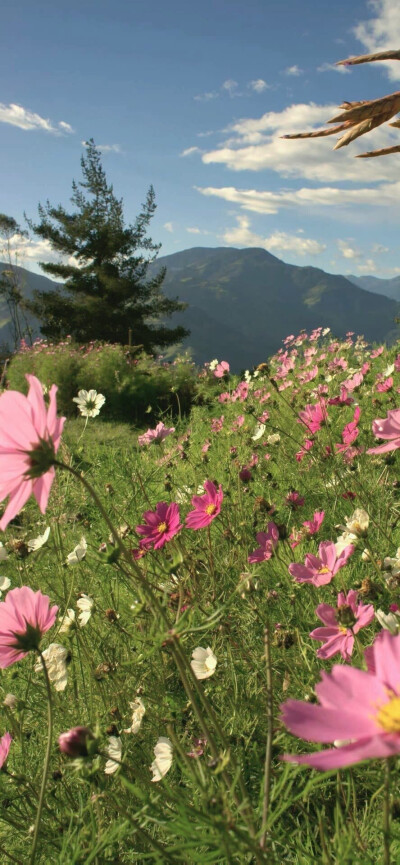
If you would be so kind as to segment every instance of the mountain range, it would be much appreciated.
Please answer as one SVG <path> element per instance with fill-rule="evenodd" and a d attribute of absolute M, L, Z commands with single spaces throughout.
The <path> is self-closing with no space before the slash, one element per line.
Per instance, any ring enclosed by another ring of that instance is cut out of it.
<path fill-rule="evenodd" d="M 380 283 L 394 283 L 398 280 L 377 280 L 373 277 L 346 277 L 327 273 L 317 268 L 288 265 L 262 248 L 237 249 L 229 247 L 213 248 L 196 247 L 157 259 L 151 266 L 153 272 L 164 265 L 168 268 L 162 290 L 168 297 L 177 297 L 188 304 L 185 312 L 174 314 L 166 323 L 173 325 L 180 323 L 192 331 L 181 347 L 190 349 L 194 360 L 199 363 L 215 358 L 228 360 L 235 371 L 250 367 L 266 359 L 281 346 L 283 338 L 304 328 L 309 331 L 318 326 L 329 327 L 335 336 L 342 337 L 350 330 L 364 335 L 367 340 L 392 342 L 399 336 L 395 320 L 400 313 L 400 281 L 398 294 L 388 297 L 380 289 Z M 34 289 L 48 290 L 56 284 L 44 276 L 19 268 L 22 292 L 30 297 Z M 10 323 L 4 301 L 0 299 L 0 344 L 10 343 Z M 33 319 L 34 334 L 38 336 L 39 324 Z M 8 266 L 0 263 L 0 272 Z"/>

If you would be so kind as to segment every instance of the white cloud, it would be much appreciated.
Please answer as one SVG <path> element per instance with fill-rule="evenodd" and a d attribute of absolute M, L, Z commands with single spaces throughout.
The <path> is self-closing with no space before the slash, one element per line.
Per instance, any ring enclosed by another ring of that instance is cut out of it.
<path fill-rule="evenodd" d="M 236 95 L 237 88 L 239 83 L 232 79 L 229 79 L 222 83 L 221 89 L 227 91 L 231 97 L 235 95 Z"/>
<path fill-rule="evenodd" d="M 203 151 L 197 146 L 192 146 L 188 148 L 187 148 L 181 152 L 180 156 L 183 157 L 189 156 L 196 153 L 200 153 Z"/>
<path fill-rule="evenodd" d="M 218 98 L 219 94 L 218 92 L 214 91 L 210 92 L 208 92 L 201 94 L 196 95 L 193 97 L 195 101 L 207 102 L 216 98 Z"/>
<path fill-rule="evenodd" d="M 42 117 L 38 114 L 17 104 L 11 103 L 7 105 L 0 103 L 0 122 L 12 125 L 24 130 L 32 131 L 30 130 L 44 131 L 58 136 L 64 132 L 72 133 L 73 129 L 69 124 L 63 121 L 56 123 L 48 119 Z"/>
<path fill-rule="evenodd" d="M 261 93 L 270 88 L 272 86 L 266 83 L 265 80 L 261 79 L 257 79 L 249 82 L 247 86 L 257 93 Z"/>
<path fill-rule="evenodd" d="M 342 256 L 347 259 L 358 259 L 361 255 L 361 251 L 353 245 L 352 246 L 353 240 L 342 240 L 338 239 L 337 243 L 339 250 Z"/>
<path fill-rule="evenodd" d="M 398 180 L 398 161 L 389 158 L 373 160 L 373 167 L 370 160 L 354 160 L 354 156 L 370 148 L 375 149 L 399 142 L 399 132 L 387 126 L 376 129 L 368 136 L 353 142 L 350 149 L 345 147 L 337 151 L 332 151 L 336 137 L 311 140 L 282 140 L 285 134 L 308 131 L 325 125 L 328 120 L 337 113 L 338 107 L 334 104 L 321 105 L 300 103 L 291 105 L 279 112 L 268 112 L 257 118 L 244 118 L 231 125 L 228 130 L 229 136 L 219 148 L 205 152 L 201 158 L 205 164 L 222 164 L 235 171 L 247 170 L 256 171 L 268 169 L 276 172 L 282 177 L 301 177 L 318 182 L 346 181 L 372 183 L 382 180 Z"/>
<path fill-rule="evenodd" d="M 396 213 L 397 219 L 400 214 L 399 208 L 400 200 L 400 180 L 396 183 L 382 184 L 374 188 L 342 189 L 331 187 L 310 188 L 305 187 L 295 190 L 286 190 L 275 192 L 250 189 L 238 189 L 234 187 L 194 187 L 203 195 L 209 197 L 215 197 L 240 206 L 244 210 L 261 214 L 274 214 L 283 208 L 305 208 L 309 211 L 313 210 L 319 212 L 321 208 L 327 207 L 336 210 L 336 215 L 339 209 L 354 205 L 362 206 L 363 210 L 370 209 L 371 215 L 375 208 L 387 207 L 391 208 L 392 216 Z"/>
<path fill-rule="evenodd" d="M 164 229 L 171 233 L 174 231 L 172 222 L 166 222 L 163 227 L 164 227 Z"/>
<path fill-rule="evenodd" d="M 295 65 L 288 67 L 284 70 L 284 74 L 288 76 L 298 77 L 299 76 L 303 74 L 303 70 L 296 65 Z"/>
<path fill-rule="evenodd" d="M 186 230 L 188 233 L 197 235 L 202 233 L 200 229 L 196 227 L 187 227 Z"/>
<path fill-rule="evenodd" d="M 389 252 L 389 248 L 379 243 L 374 243 L 372 246 L 371 250 L 373 254 L 385 254 Z"/>
<path fill-rule="evenodd" d="M 71 125 L 61 120 L 58 124 L 59 128 L 64 132 L 71 134 L 75 132 Z"/>
<path fill-rule="evenodd" d="M 359 273 L 363 273 L 367 274 L 376 272 L 377 271 L 377 267 L 373 259 L 368 259 L 362 264 L 357 265 L 357 269 Z"/>
<path fill-rule="evenodd" d="M 231 245 L 236 245 L 250 247 L 260 247 L 269 251 L 274 250 L 285 251 L 289 251 L 301 256 L 307 255 L 317 255 L 322 253 L 326 249 L 326 245 L 322 244 L 317 241 L 312 239 L 289 234 L 281 231 L 276 231 L 266 237 L 260 235 L 251 231 L 249 219 L 245 216 L 237 216 L 238 225 L 234 228 L 226 229 L 222 237 L 225 242 Z"/>
<path fill-rule="evenodd" d="M 16 260 L 18 266 L 28 266 L 32 264 L 40 262 L 58 263 L 61 261 L 64 263 L 78 264 L 72 256 L 67 258 L 62 256 L 52 248 L 49 241 L 45 239 L 35 240 L 16 234 L 11 237 L 9 242 L 12 261 Z"/>
<path fill-rule="evenodd" d="M 103 144 L 97 145 L 96 143 L 96 149 L 104 153 L 113 152 L 121 154 L 122 152 L 120 145 L 116 144 Z M 84 140 L 81 141 L 82 146 L 88 146 L 88 142 Z"/>
<path fill-rule="evenodd" d="M 317 72 L 323 72 L 332 71 L 336 72 L 340 74 L 349 74 L 350 72 L 349 68 L 345 66 L 338 66 L 334 64 L 326 62 L 317 67 Z"/>
<path fill-rule="evenodd" d="M 397 48 L 400 43 L 400 5 L 398 0 L 371 0 L 368 4 L 375 16 L 365 21 L 360 22 L 354 29 L 355 36 L 363 45 L 369 53 Z M 400 61 L 380 61 L 372 65 L 377 68 L 386 67 L 387 73 L 390 80 L 395 81 L 400 80 Z"/>

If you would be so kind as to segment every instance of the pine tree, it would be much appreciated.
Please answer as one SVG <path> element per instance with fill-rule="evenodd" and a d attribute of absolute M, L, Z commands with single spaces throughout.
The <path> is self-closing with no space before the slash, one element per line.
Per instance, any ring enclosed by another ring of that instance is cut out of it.
<path fill-rule="evenodd" d="M 149 265 L 157 256 L 161 244 L 156 244 L 145 234 L 156 208 L 154 189 L 150 186 L 146 199 L 133 225 L 124 226 L 123 199 L 117 199 L 102 167 L 99 151 L 92 138 L 86 145 L 86 153 L 81 159 L 83 180 L 77 183 L 73 180 L 71 201 L 75 209 L 70 214 L 61 205 L 54 207 L 47 201 L 45 206 L 39 204 L 38 209 L 40 220 L 37 224 L 28 219 L 29 226 L 35 235 L 50 242 L 52 249 L 60 254 L 60 263 L 39 263 L 45 272 L 65 282 L 61 288 L 48 292 L 35 292 L 34 299 L 28 305 L 29 310 L 42 321 L 41 332 L 53 339 L 60 339 L 69 334 L 80 343 L 95 339 L 127 344 L 131 331 L 132 341 L 149 351 L 176 343 L 189 334 L 183 327 L 167 328 L 162 319 L 186 307 L 177 299 L 169 299 L 162 295 L 161 287 L 166 273 L 165 267 L 147 277 Z"/>

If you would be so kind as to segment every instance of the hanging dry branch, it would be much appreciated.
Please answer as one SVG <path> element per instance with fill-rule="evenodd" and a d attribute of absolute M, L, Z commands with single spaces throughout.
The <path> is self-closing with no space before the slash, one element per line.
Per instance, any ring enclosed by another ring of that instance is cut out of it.
<path fill-rule="evenodd" d="M 352 141 L 386 122 L 400 111 L 400 90 L 378 99 L 353 102 L 344 101 L 339 107 L 343 112 L 330 119 L 327 123 L 338 124 L 331 129 L 322 129 L 309 132 L 288 134 L 281 137 L 285 139 L 291 139 L 314 138 L 328 136 L 346 130 L 344 135 L 335 144 L 335 150 L 347 145 Z M 367 55 L 362 55 L 340 61 L 335 65 L 349 66 L 379 60 L 400 60 L 400 50 L 395 51 L 391 50 Z M 386 155 L 400 151 L 400 147 L 394 146 L 358 155 L 358 158 Z M 388 125 L 400 128 L 400 118 Z"/>

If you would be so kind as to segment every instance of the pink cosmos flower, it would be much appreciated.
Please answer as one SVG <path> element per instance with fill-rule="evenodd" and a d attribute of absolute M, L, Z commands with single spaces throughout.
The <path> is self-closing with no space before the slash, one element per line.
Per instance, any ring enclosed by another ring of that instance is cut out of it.
<path fill-rule="evenodd" d="M 305 556 L 305 564 L 295 563 L 291 563 L 288 568 L 290 574 L 300 583 L 309 582 L 318 587 L 330 583 L 333 578 L 339 569 L 346 565 L 349 558 L 355 550 L 354 546 L 350 545 L 344 548 L 338 557 L 334 542 L 330 541 L 323 541 L 319 546 L 318 557 L 310 553 Z"/>
<path fill-rule="evenodd" d="M 300 410 L 298 417 L 298 422 L 303 423 L 307 428 L 309 432 L 314 433 L 318 432 L 321 427 L 327 420 L 327 415 L 325 401 L 321 400 L 318 404 L 307 404 L 302 412 Z"/>
<path fill-rule="evenodd" d="M 371 352 L 370 357 L 372 359 L 374 359 L 382 354 L 384 350 L 384 346 L 381 346 Z"/>
<path fill-rule="evenodd" d="M 256 534 L 256 539 L 259 545 L 259 547 L 252 552 L 248 557 L 248 563 L 257 563 L 270 559 L 274 553 L 279 540 L 279 532 L 277 527 L 274 522 L 269 522 L 267 528 L 267 532 L 260 532 Z"/>
<path fill-rule="evenodd" d="M 177 503 L 158 502 L 155 511 L 147 510 L 143 515 L 146 524 L 136 526 L 136 532 L 144 537 L 140 542 L 140 546 L 146 548 L 152 547 L 156 550 L 161 548 L 169 541 L 173 538 L 182 527 L 180 523 L 179 507 Z"/>
<path fill-rule="evenodd" d="M 360 417 L 361 411 L 359 406 L 356 406 L 354 413 L 353 420 L 345 426 L 342 432 L 342 444 L 335 444 L 336 451 L 344 454 L 350 450 L 355 450 L 357 453 L 357 449 L 351 449 L 351 446 L 357 438 L 359 434 L 359 430 L 357 425 Z"/>
<path fill-rule="evenodd" d="M 376 386 L 376 391 L 382 393 L 389 391 L 393 386 L 393 377 L 389 377 L 385 380 L 377 383 Z"/>
<path fill-rule="evenodd" d="M 377 447 L 368 449 L 367 454 L 383 453 L 391 451 L 400 447 L 400 409 L 396 409 L 388 411 L 387 418 L 374 420 L 372 424 L 372 431 L 376 438 L 388 439 L 388 443 Z"/>
<path fill-rule="evenodd" d="M 175 432 L 175 428 L 166 428 L 163 422 L 159 422 L 153 430 L 149 428 L 145 434 L 138 436 L 138 444 L 141 446 L 147 445 L 153 443 L 159 443 L 163 441 L 166 437 Z"/>
<path fill-rule="evenodd" d="M 12 740 L 11 734 L 7 732 L 0 738 L 0 769 L 4 765 L 7 759 L 11 744 Z"/>
<path fill-rule="evenodd" d="M 305 501 L 304 497 L 300 496 L 299 491 L 293 490 L 286 496 L 285 501 L 286 505 L 290 507 L 294 510 L 303 506 L 304 506 Z"/>
<path fill-rule="evenodd" d="M 348 392 L 345 386 L 341 386 L 340 395 L 336 397 L 328 399 L 328 404 L 333 405 L 349 405 L 354 402 L 353 398 L 348 396 Z"/>
<path fill-rule="evenodd" d="M 59 606 L 54 606 L 50 608 L 48 596 L 44 595 L 39 591 L 35 592 L 28 586 L 13 589 L 8 592 L 4 601 L 0 602 L 0 668 L 5 668 L 23 658 L 29 651 L 38 649 L 42 635 L 54 625 Z"/>
<path fill-rule="evenodd" d="M 221 414 L 220 418 L 213 418 L 211 421 L 211 428 L 212 432 L 218 432 L 222 430 L 224 422 L 224 416 L 222 415 Z"/>
<path fill-rule="evenodd" d="M 344 381 L 343 385 L 348 391 L 352 392 L 361 385 L 364 379 L 364 375 L 360 372 L 355 373 L 353 377 Z"/>
<path fill-rule="evenodd" d="M 387 758 L 400 752 L 400 695 L 399 680 L 400 658 L 400 635 L 392 636 L 388 630 L 379 634 L 370 650 L 368 672 L 343 664 L 335 665 L 330 673 L 321 672 L 321 681 L 315 689 L 320 704 L 311 704 L 291 699 L 281 706 L 283 720 L 290 732 L 307 740 L 324 743 L 333 743 L 337 740 L 347 740 L 348 744 L 306 755 L 285 755 L 283 759 L 291 762 L 305 763 L 319 770 L 326 771 L 354 764 L 366 759 Z"/>
<path fill-rule="evenodd" d="M 201 496 L 196 495 L 192 497 L 191 503 L 195 509 L 186 516 L 186 526 L 195 530 L 208 526 L 220 512 L 223 498 L 222 487 L 220 483 L 218 491 L 213 482 L 209 481 L 204 481 L 205 494 Z"/>
<path fill-rule="evenodd" d="M 50 388 L 48 409 L 44 401 L 42 386 L 40 382 L 35 376 L 26 374 L 29 385 L 29 391 L 27 397 L 16 391 L 6 391 L 0 397 L 0 501 L 9 496 L 9 501 L 0 523 L 0 529 L 4 531 L 8 524 L 22 508 L 33 493 L 41 512 L 45 512 L 55 473 L 54 464 L 65 419 L 56 417 L 56 384 Z"/>
<path fill-rule="evenodd" d="M 319 531 L 325 516 L 325 512 L 323 511 L 319 512 L 315 510 L 312 520 L 307 520 L 303 522 L 303 525 L 307 531 L 307 535 L 311 536 Z"/>
<path fill-rule="evenodd" d="M 354 635 L 362 628 L 368 625 L 374 618 L 374 608 L 372 604 L 365 605 L 358 602 L 357 591 L 350 590 L 346 596 L 342 591 L 337 596 L 337 609 L 327 604 L 320 604 L 315 611 L 317 615 L 326 627 L 319 627 L 312 631 L 309 636 L 313 639 L 321 641 L 325 644 L 317 650 L 317 656 L 322 659 L 328 659 L 339 652 L 345 661 L 349 661 L 353 651 L 354 643 Z"/>
<path fill-rule="evenodd" d="M 218 378 L 222 378 L 226 375 L 228 375 L 230 370 L 230 366 L 228 362 L 224 361 L 221 361 L 217 366 L 214 371 L 214 377 Z"/>
<path fill-rule="evenodd" d="M 309 439 L 305 439 L 305 440 L 300 450 L 295 454 L 295 458 L 297 462 L 301 462 L 306 455 L 307 453 L 312 447 L 314 443 L 313 440 Z"/>

